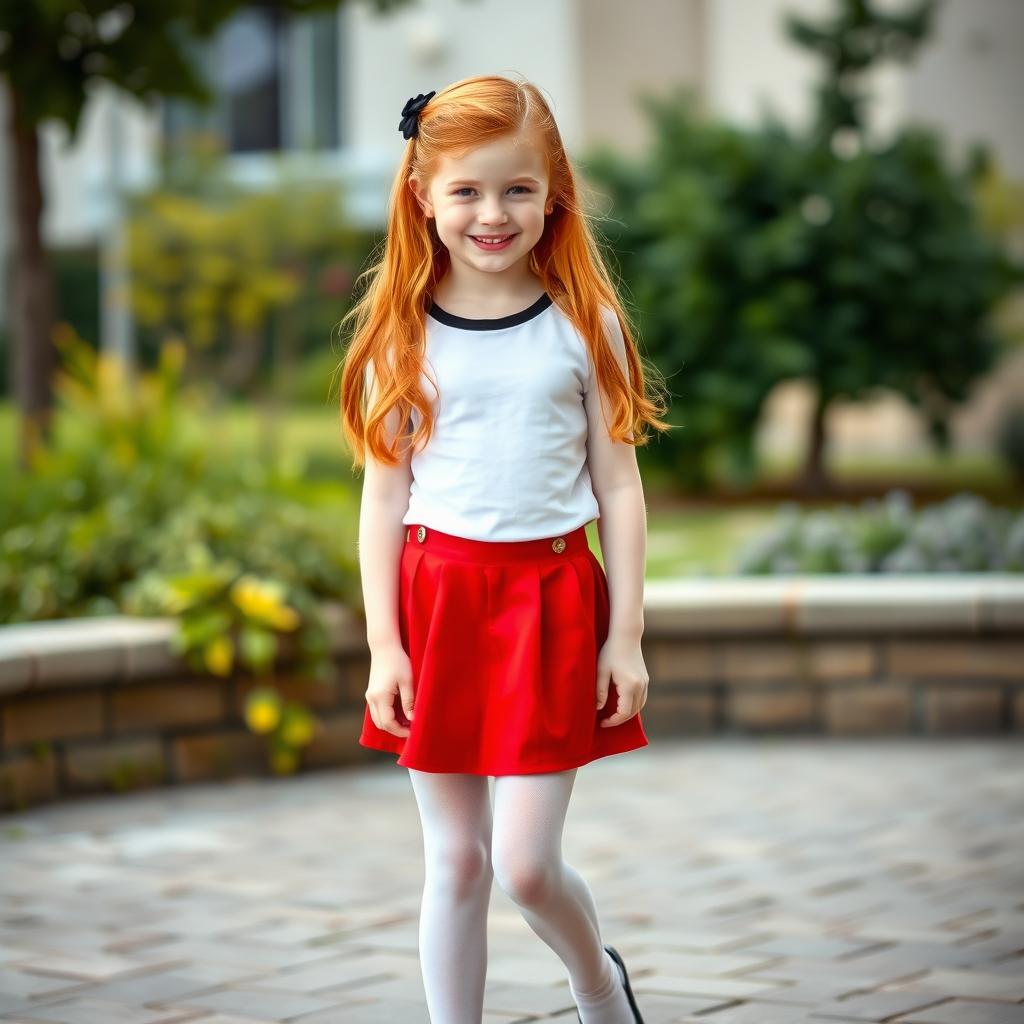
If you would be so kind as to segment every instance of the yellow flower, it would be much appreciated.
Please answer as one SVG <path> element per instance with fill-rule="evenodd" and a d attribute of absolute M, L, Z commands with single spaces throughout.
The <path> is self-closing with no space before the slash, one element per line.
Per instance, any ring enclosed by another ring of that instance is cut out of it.
<path fill-rule="evenodd" d="M 281 707 L 280 698 L 276 691 L 266 687 L 262 687 L 254 690 L 250 693 L 245 706 L 245 719 L 249 727 L 253 732 L 261 734 L 272 731 L 278 725 L 281 715 Z"/>
<path fill-rule="evenodd" d="M 233 662 L 234 649 L 230 637 L 224 636 L 219 636 L 206 645 L 204 649 L 204 660 L 209 670 L 215 675 L 226 676 L 230 674 Z"/>
<path fill-rule="evenodd" d="M 237 608 L 249 618 L 280 630 L 295 630 L 301 621 L 299 614 L 283 603 L 284 589 L 280 584 L 268 581 L 262 581 L 250 576 L 243 576 L 231 587 L 231 598 Z"/>

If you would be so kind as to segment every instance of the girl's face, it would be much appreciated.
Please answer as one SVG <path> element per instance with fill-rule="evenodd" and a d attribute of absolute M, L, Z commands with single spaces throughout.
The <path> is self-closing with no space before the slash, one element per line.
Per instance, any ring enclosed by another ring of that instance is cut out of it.
<path fill-rule="evenodd" d="M 439 236 L 453 260 L 484 273 L 502 272 L 521 262 L 525 264 L 531 251 L 543 234 L 546 216 L 554 207 L 548 199 L 548 179 L 544 155 L 523 134 L 505 137 L 475 148 L 458 160 L 444 156 L 425 194 L 414 181 L 409 183 L 426 215 L 434 218 Z M 507 239 L 492 247 L 478 239 L 488 237 Z"/>

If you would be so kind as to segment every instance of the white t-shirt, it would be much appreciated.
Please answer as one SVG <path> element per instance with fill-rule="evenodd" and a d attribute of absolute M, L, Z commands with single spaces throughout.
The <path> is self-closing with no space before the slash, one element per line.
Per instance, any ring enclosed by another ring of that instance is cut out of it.
<path fill-rule="evenodd" d="M 588 350 L 580 334 L 547 293 L 526 309 L 497 319 L 477 319 L 454 316 L 433 303 L 426 319 L 426 359 L 421 381 L 422 394 L 434 404 L 434 432 L 424 448 L 412 452 L 410 500 L 402 521 L 466 538 L 497 541 L 527 540 L 561 535 L 600 517 L 587 463 L 588 416 L 583 402 L 596 383 Z M 609 340 L 625 368 L 625 343 L 612 310 L 603 307 Z M 418 426 L 421 418 L 418 410 L 412 410 L 413 425 Z"/>

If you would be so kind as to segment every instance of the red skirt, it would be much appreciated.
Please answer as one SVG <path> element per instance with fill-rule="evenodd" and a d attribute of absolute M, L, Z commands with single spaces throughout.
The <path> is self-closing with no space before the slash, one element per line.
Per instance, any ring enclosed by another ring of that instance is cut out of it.
<path fill-rule="evenodd" d="M 396 693 L 394 704 L 397 721 L 411 731 L 402 738 L 375 727 L 367 705 L 359 744 L 398 754 L 397 764 L 422 771 L 499 775 L 562 771 L 649 744 L 639 713 L 617 726 L 604 728 L 599 723 L 616 711 L 618 695 L 613 681 L 603 709 L 596 709 L 597 656 L 608 634 L 610 609 L 607 579 L 603 568 L 589 547 L 584 525 L 560 537 L 506 542 L 463 538 L 414 524 L 408 528 L 400 560 L 399 619 L 401 642 L 411 661 L 415 702 L 412 722 L 406 716 Z"/>

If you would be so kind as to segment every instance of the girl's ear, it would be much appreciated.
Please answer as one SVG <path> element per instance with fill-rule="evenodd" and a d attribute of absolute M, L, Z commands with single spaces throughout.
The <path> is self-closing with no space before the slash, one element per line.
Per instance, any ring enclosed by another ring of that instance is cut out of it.
<path fill-rule="evenodd" d="M 428 197 L 422 193 L 419 184 L 416 180 L 409 178 L 407 183 L 424 213 L 428 218 L 432 218 L 434 215 L 433 207 Z"/>

